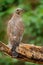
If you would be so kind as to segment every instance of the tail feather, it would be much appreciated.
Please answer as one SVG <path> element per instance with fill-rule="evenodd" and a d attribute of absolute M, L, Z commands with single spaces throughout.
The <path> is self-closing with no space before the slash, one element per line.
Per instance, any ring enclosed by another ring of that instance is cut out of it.
<path fill-rule="evenodd" d="M 13 46 L 12 47 L 11 52 L 12 50 L 12 56 L 14 57 L 18 57 L 18 53 L 16 51 L 16 47 L 19 46 L 19 42 L 17 42 L 15 41 Z"/>

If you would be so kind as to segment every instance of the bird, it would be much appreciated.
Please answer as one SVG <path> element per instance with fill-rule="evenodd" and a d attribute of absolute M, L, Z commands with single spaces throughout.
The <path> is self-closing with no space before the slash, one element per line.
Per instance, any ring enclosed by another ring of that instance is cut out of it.
<path fill-rule="evenodd" d="M 7 29 L 8 41 L 8 45 L 10 48 L 12 52 L 12 56 L 14 57 L 18 57 L 18 54 L 15 49 L 16 49 L 17 45 L 18 47 L 19 45 L 22 40 L 24 32 L 24 24 L 22 19 L 22 15 L 24 11 L 22 8 L 16 8 L 14 12 L 12 17 L 11 18 L 8 22 Z"/>

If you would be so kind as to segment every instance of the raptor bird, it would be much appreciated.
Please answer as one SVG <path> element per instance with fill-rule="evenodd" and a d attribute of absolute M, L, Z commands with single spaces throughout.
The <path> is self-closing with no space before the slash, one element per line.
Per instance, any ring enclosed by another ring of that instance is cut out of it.
<path fill-rule="evenodd" d="M 17 45 L 18 47 L 19 45 L 22 40 L 23 35 L 24 31 L 24 25 L 22 19 L 23 9 L 19 8 L 17 8 L 14 13 L 11 19 L 9 20 L 7 28 L 8 41 L 8 45 L 11 49 L 12 53 L 12 56 L 18 57 L 18 54 L 15 49 L 16 49 Z"/>

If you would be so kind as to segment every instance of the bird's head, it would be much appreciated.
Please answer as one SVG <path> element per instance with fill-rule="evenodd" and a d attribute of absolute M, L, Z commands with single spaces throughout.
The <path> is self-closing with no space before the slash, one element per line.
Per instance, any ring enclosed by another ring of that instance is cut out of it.
<path fill-rule="evenodd" d="M 23 15 L 21 14 L 25 11 L 21 8 L 18 8 L 15 10 L 16 14 L 21 15 Z"/>

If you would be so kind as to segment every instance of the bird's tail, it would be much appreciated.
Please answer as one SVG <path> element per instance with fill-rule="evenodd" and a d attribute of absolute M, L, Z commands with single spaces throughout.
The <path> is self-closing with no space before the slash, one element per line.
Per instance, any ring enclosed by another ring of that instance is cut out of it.
<path fill-rule="evenodd" d="M 12 56 L 14 57 L 18 57 L 18 53 L 16 51 L 17 45 L 18 47 L 20 42 L 18 42 L 14 41 L 13 44 L 11 51 L 12 51 Z"/>

